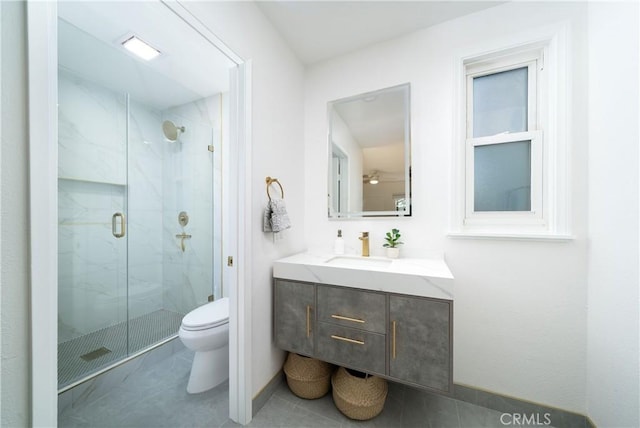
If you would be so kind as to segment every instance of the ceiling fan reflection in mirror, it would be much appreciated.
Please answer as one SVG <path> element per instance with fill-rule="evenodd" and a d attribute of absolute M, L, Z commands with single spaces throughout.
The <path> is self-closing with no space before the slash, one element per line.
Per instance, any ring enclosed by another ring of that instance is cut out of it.
<path fill-rule="evenodd" d="M 363 183 L 376 184 L 383 182 L 397 182 L 404 181 L 404 175 L 400 172 L 383 171 L 377 170 L 372 170 L 369 174 L 365 174 L 362 176 L 363 180 Z"/>

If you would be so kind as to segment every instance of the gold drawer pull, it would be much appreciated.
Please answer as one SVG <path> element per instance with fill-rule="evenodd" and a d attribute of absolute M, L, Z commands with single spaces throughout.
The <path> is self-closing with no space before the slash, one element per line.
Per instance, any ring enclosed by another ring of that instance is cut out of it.
<path fill-rule="evenodd" d="M 311 332 L 310 317 L 311 307 L 312 306 L 308 305 L 306 307 L 306 329 L 307 337 L 310 337 Z"/>
<path fill-rule="evenodd" d="M 366 343 L 363 341 L 357 340 L 335 335 L 331 335 L 331 338 L 334 339 L 343 341 L 360 345 L 364 345 Z"/>
<path fill-rule="evenodd" d="M 392 359 L 396 359 L 396 321 L 392 321 Z"/>
<path fill-rule="evenodd" d="M 365 323 L 365 320 L 354 318 L 347 317 L 335 314 L 332 314 L 331 317 L 335 319 L 341 320 L 354 322 L 359 323 Z"/>

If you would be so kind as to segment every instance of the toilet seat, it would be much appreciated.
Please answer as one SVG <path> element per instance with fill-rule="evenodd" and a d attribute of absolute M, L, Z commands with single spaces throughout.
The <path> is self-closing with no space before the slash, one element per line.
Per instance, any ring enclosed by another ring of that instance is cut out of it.
<path fill-rule="evenodd" d="M 210 329 L 228 323 L 229 313 L 229 299 L 225 297 L 215 301 L 206 304 L 197 308 L 190 312 L 183 318 L 181 328 L 188 331 L 197 331 Z"/>

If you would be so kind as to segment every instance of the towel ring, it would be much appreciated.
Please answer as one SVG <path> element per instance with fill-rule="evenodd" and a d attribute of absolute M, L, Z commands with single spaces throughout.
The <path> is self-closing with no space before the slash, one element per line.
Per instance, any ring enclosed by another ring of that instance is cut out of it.
<path fill-rule="evenodd" d="M 271 200 L 271 197 L 269 191 L 270 185 L 274 183 L 277 183 L 280 189 L 282 199 L 284 199 L 284 192 L 283 188 L 281 184 L 278 180 L 277 178 L 272 178 L 268 176 L 267 176 L 265 182 L 266 180 L 266 190 L 269 200 Z"/>

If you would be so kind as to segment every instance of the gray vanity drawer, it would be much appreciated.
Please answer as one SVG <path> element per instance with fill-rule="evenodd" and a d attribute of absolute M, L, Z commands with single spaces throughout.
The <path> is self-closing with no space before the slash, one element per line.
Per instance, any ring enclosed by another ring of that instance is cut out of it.
<path fill-rule="evenodd" d="M 386 333 L 386 296 L 383 294 L 339 287 L 324 286 L 318 285 L 317 289 L 318 321 L 380 333 Z"/>
<path fill-rule="evenodd" d="M 339 326 L 334 324 L 320 322 L 318 325 L 316 355 L 318 359 L 330 362 L 374 374 L 385 374 L 386 338 L 384 334 L 373 333 L 351 328 Z"/>

